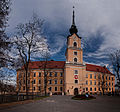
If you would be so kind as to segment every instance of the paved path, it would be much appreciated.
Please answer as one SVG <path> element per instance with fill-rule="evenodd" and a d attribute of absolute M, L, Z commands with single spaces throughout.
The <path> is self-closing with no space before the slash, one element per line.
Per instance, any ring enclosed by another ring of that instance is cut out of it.
<path fill-rule="evenodd" d="M 82 101 L 74 100 L 71 99 L 71 96 L 51 96 L 53 97 L 46 98 L 42 100 L 36 101 L 37 102 L 21 105 L 17 105 L 19 106 L 12 107 L 8 109 L 0 110 L 0 112 L 120 112 L 120 97 L 97 97 L 97 99 L 93 100 Z"/>

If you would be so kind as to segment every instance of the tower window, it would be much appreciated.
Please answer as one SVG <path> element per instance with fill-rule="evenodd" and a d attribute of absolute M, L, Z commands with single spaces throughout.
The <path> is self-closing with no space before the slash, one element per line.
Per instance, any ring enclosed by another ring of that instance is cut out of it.
<path fill-rule="evenodd" d="M 77 55 L 77 52 L 75 50 L 74 55 Z"/>
<path fill-rule="evenodd" d="M 75 80 L 75 83 L 78 83 L 78 80 Z"/>
<path fill-rule="evenodd" d="M 74 62 L 77 62 L 77 58 L 74 58 Z"/>
<path fill-rule="evenodd" d="M 73 44 L 74 47 L 77 47 L 77 43 L 75 41 Z"/>
<path fill-rule="evenodd" d="M 74 74 L 78 74 L 78 70 L 74 70 Z"/>

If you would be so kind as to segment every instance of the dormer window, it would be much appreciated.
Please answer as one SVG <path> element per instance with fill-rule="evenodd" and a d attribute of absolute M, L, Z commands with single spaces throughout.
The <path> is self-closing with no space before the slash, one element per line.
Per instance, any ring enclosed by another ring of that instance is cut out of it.
<path fill-rule="evenodd" d="M 77 58 L 74 58 L 74 62 L 77 62 Z"/>
<path fill-rule="evenodd" d="M 77 47 L 77 42 L 74 42 L 73 45 L 75 47 Z"/>

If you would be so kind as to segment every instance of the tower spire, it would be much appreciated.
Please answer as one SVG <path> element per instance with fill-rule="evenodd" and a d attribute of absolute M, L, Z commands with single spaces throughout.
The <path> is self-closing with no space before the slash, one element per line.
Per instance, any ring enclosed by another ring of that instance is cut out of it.
<path fill-rule="evenodd" d="M 75 33 L 76 35 L 78 31 L 75 25 L 75 17 L 74 6 L 73 7 L 73 11 L 72 22 L 71 29 L 70 27 L 69 31 L 71 35 Z"/>
<path fill-rule="evenodd" d="M 75 19 L 74 10 L 74 5 L 73 8 L 73 16 L 72 25 L 75 25 L 75 22 L 74 17 Z"/>

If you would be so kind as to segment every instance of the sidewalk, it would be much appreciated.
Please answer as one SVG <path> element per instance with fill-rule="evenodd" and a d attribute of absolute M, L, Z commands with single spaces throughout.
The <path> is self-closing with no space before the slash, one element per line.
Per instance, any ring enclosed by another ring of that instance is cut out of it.
<path fill-rule="evenodd" d="M 6 103 L 0 104 L 0 110 L 12 107 L 23 104 L 32 103 L 36 101 L 37 100 L 26 100 L 24 101 L 20 101 L 16 102 Z"/>
<path fill-rule="evenodd" d="M 24 100 L 25 101 L 11 102 L 11 103 L 3 103 L 3 104 L 0 104 L 0 110 L 2 110 L 2 109 L 7 109 L 7 108 L 15 107 L 15 106 L 21 105 L 21 104 L 28 104 L 28 103 L 32 103 L 38 101 L 38 100 L 42 100 L 43 99 L 46 98 L 46 96 L 38 98 L 32 100 Z M 48 96 L 47 97 L 48 97 Z"/>

